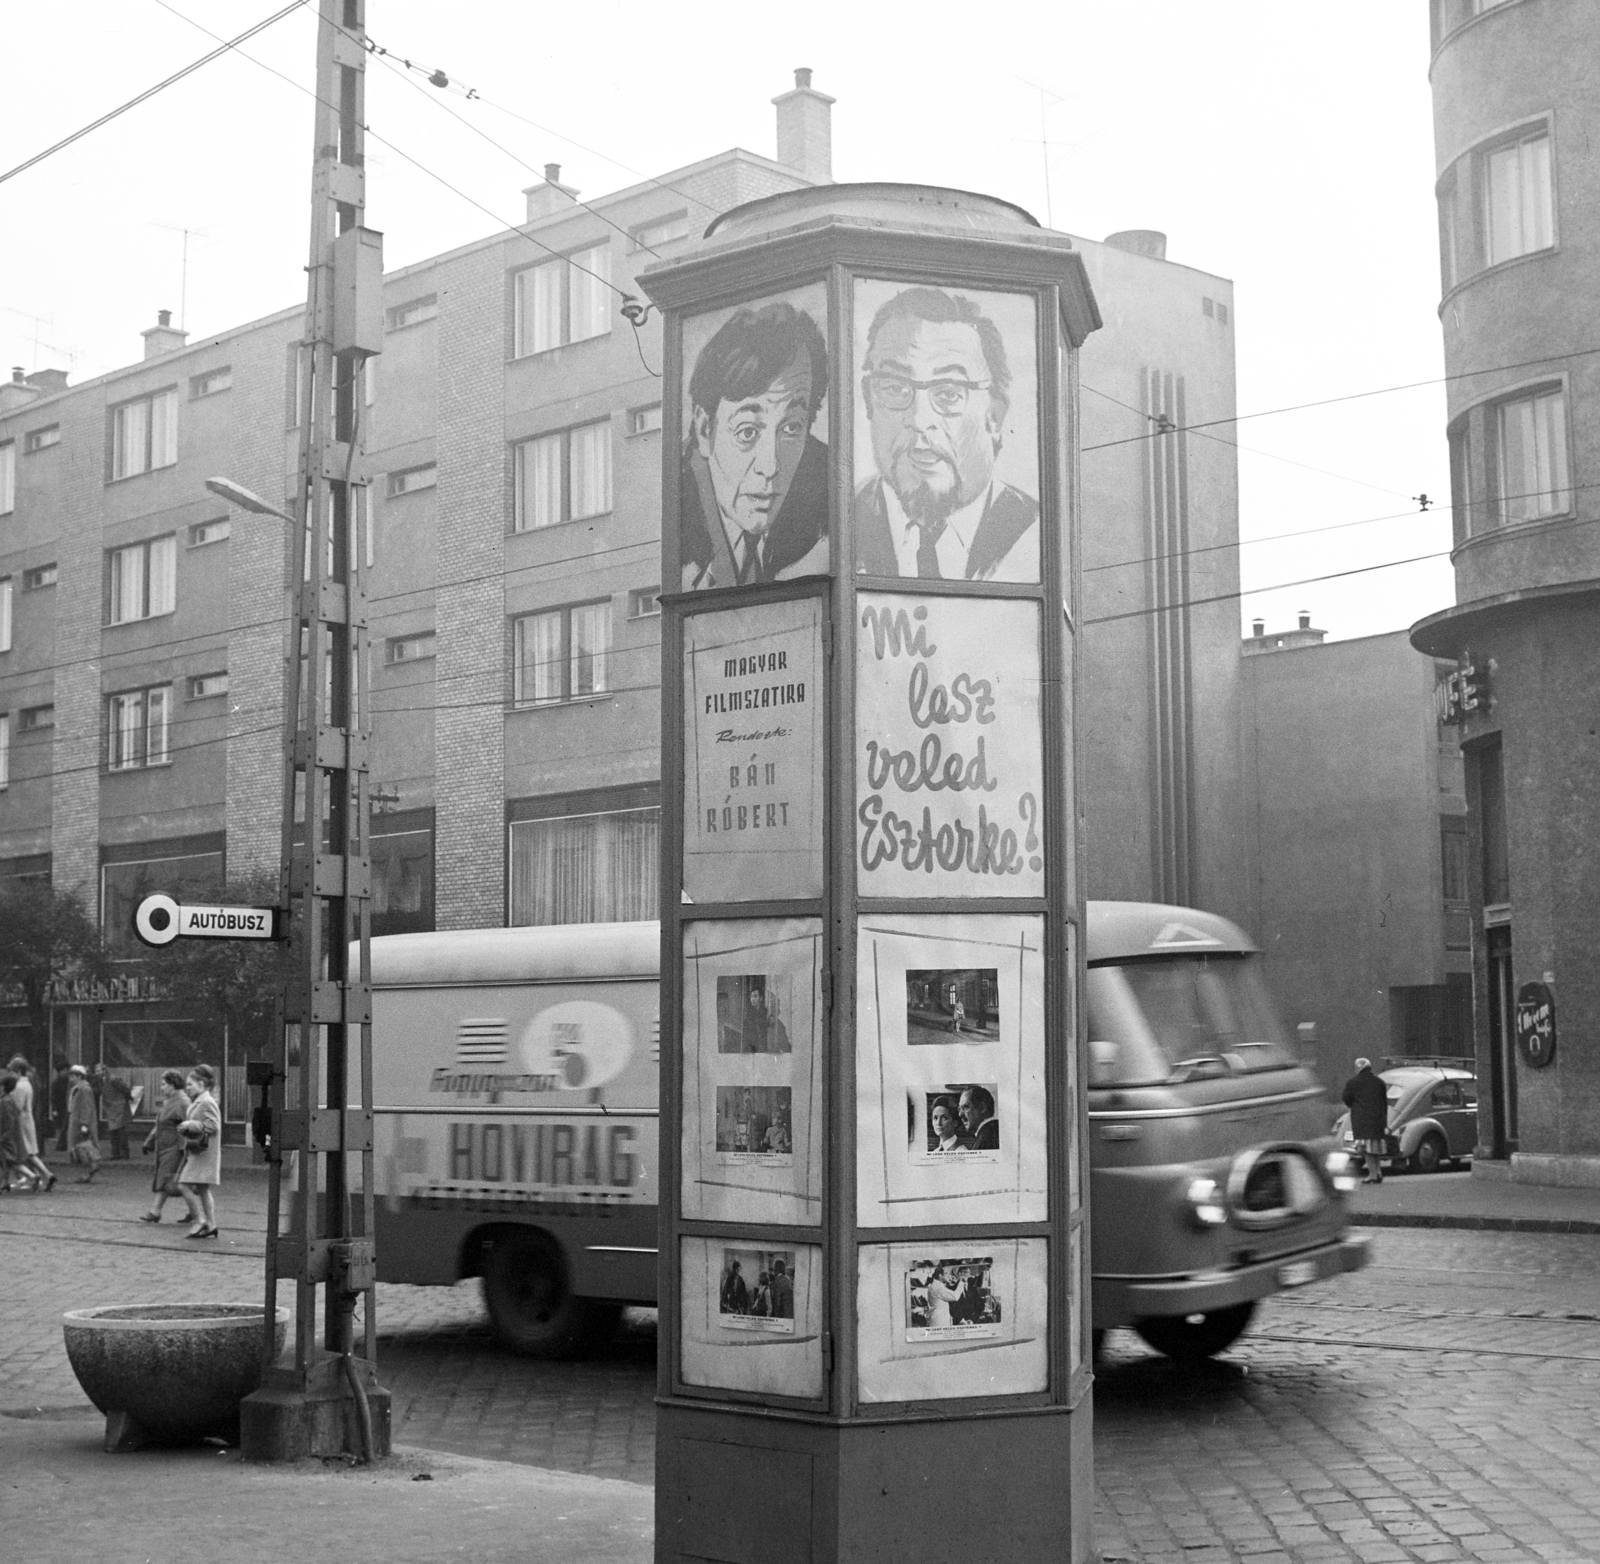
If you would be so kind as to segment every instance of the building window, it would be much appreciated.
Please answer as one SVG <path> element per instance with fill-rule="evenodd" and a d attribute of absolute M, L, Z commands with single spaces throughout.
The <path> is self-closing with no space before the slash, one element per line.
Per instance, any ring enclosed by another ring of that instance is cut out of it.
<path fill-rule="evenodd" d="M 436 656 L 437 646 L 436 632 L 430 631 L 401 637 L 389 638 L 385 645 L 386 663 L 394 665 L 432 658 Z"/>
<path fill-rule="evenodd" d="M 1445 817 L 1441 823 L 1442 898 L 1447 905 L 1457 906 L 1464 905 L 1469 901 L 1468 876 L 1468 851 L 1464 817 Z"/>
<path fill-rule="evenodd" d="M 387 492 L 391 498 L 435 488 L 437 483 L 437 464 L 429 464 L 388 474 Z"/>
<path fill-rule="evenodd" d="M 1454 542 L 1457 547 L 1471 534 L 1472 494 L 1470 463 L 1470 438 L 1468 422 L 1463 420 L 1448 431 L 1453 531 Z"/>
<path fill-rule="evenodd" d="M 658 432 L 662 429 L 662 407 L 660 402 L 646 406 L 629 410 L 627 427 L 629 436 Z"/>
<path fill-rule="evenodd" d="M 175 608 L 175 536 L 169 535 L 110 552 L 109 623 L 114 625 L 132 622 L 172 612 Z"/>
<path fill-rule="evenodd" d="M 16 449 L 13 440 L 0 445 L 0 514 L 7 514 L 13 512 L 15 505 L 15 463 Z"/>
<path fill-rule="evenodd" d="M 192 700 L 203 699 L 225 695 L 229 689 L 229 675 L 227 671 L 218 671 L 189 677 L 188 683 L 188 698 Z"/>
<path fill-rule="evenodd" d="M 612 507 L 612 479 L 610 419 L 522 441 L 515 446 L 515 530 L 520 532 L 608 513 Z"/>
<path fill-rule="evenodd" d="M 24 436 L 24 454 L 32 454 L 59 445 L 61 438 L 60 425 L 51 425 L 43 428 L 30 431 Z"/>
<path fill-rule="evenodd" d="M 119 405 L 111 410 L 111 479 L 118 480 L 173 465 L 177 462 L 177 390 L 172 388 Z"/>
<path fill-rule="evenodd" d="M 232 381 L 231 366 L 224 366 L 192 377 L 190 381 L 190 399 L 198 399 L 217 394 L 231 389 Z"/>
<path fill-rule="evenodd" d="M 1433 30 L 1433 40 L 1435 47 L 1447 36 L 1470 20 L 1508 3 L 1508 0 L 1433 0 L 1432 12 Z"/>
<path fill-rule="evenodd" d="M 13 623 L 13 579 L 9 577 L 0 578 L 0 652 L 8 652 L 12 647 Z"/>
<path fill-rule="evenodd" d="M 553 818 L 515 821 L 510 824 L 510 923 L 516 926 L 647 920 L 657 915 L 659 808 L 651 807 L 603 813 L 577 814 Z"/>
<path fill-rule="evenodd" d="M 1484 263 L 1489 266 L 1552 246 L 1553 220 L 1550 143 L 1547 127 L 1541 127 L 1513 142 L 1497 146 L 1482 154 L 1485 252 Z"/>
<path fill-rule="evenodd" d="M 54 727 L 54 705 L 48 703 L 22 709 L 18 714 L 17 729 L 18 733 L 26 733 Z"/>
<path fill-rule="evenodd" d="M 32 591 L 55 586 L 58 578 L 58 567 L 54 561 L 24 570 L 23 576 L 23 591 Z"/>
<path fill-rule="evenodd" d="M 375 354 L 362 359 L 360 370 L 363 408 L 370 408 L 375 404 L 376 393 L 377 366 L 380 355 Z"/>
<path fill-rule="evenodd" d="M 369 845 L 372 931 L 373 935 L 431 931 L 434 927 L 434 837 L 431 825 L 421 829 L 393 830 L 388 819 L 374 819 Z"/>
<path fill-rule="evenodd" d="M 661 610 L 659 585 L 647 588 L 630 590 L 628 597 L 628 617 L 633 620 L 648 617 L 659 617 Z"/>
<path fill-rule="evenodd" d="M 163 685 L 115 694 L 108 698 L 108 770 L 120 771 L 166 764 L 170 759 L 168 739 L 172 687 Z"/>
<path fill-rule="evenodd" d="M 153 892 L 164 892 L 180 902 L 213 903 L 223 889 L 223 854 L 219 851 L 175 852 L 165 843 L 149 843 L 134 849 L 119 849 L 153 854 L 166 849 L 163 855 L 101 864 L 101 929 L 107 951 L 114 957 L 131 957 L 144 953 L 133 931 L 133 916 L 138 903 Z"/>
<path fill-rule="evenodd" d="M 0 789 L 8 787 L 10 779 L 9 769 L 11 720 L 9 714 L 0 712 Z"/>
<path fill-rule="evenodd" d="M 641 250 L 656 250 L 662 247 L 688 238 L 691 232 L 687 210 L 664 218 L 656 219 L 633 230 L 633 240 L 635 248 Z"/>
<path fill-rule="evenodd" d="M 388 329 L 398 330 L 438 317 L 437 294 L 428 294 L 392 308 L 388 311 Z"/>
<path fill-rule="evenodd" d="M 514 621 L 514 702 L 519 705 L 551 704 L 602 695 L 607 689 L 607 657 L 610 641 L 610 601 L 599 601 L 523 616 Z"/>
<path fill-rule="evenodd" d="M 1459 215 L 1457 207 L 1457 172 L 1452 168 L 1440 182 L 1436 193 L 1440 242 L 1442 291 L 1448 293 L 1460 279 L 1459 228 Z"/>
<path fill-rule="evenodd" d="M 200 547 L 220 542 L 229 538 L 231 534 L 231 520 L 225 517 L 195 524 L 189 530 L 188 541 L 190 547 Z"/>
<path fill-rule="evenodd" d="M 610 245 L 605 243 L 519 272 L 513 278 L 514 356 L 523 357 L 609 333 L 611 328 L 610 305 Z"/>
<path fill-rule="evenodd" d="M 1501 524 L 1536 520 L 1566 513 L 1571 504 L 1564 393 L 1558 388 L 1500 403 L 1494 411 L 1496 427 L 1496 496 Z"/>

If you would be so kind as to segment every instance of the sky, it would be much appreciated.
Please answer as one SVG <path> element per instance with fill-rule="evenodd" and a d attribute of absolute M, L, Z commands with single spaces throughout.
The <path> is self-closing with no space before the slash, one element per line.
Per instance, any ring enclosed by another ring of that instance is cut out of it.
<path fill-rule="evenodd" d="M 807 8 L 601 0 L 559 7 L 504 0 L 368 0 L 368 35 L 390 53 L 368 70 L 368 142 L 367 223 L 382 230 L 391 269 L 487 235 L 522 216 L 522 191 L 553 161 L 587 199 L 737 146 L 774 155 L 774 98 L 803 65 L 832 97 L 834 178 L 901 180 L 985 191 L 1020 204 L 1049 225 L 1096 239 L 1126 227 L 1166 231 L 1169 259 L 1233 279 L 1238 379 L 1242 634 L 1256 616 L 1282 630 L 1303 610 L 1334 640 L 1398 630 L 1453 601 L 1425 0 L 1348 0 L 1337 8 L 1258 0 L 1018 0 L 999 5 L 814 0 Z M 198 339 L 299 302 L 304 296 L 315 28 L 313 4 L 0 187 L 0 367 L 66 367 L 74 383 L 136 360 L 161 307 Z M 8 83 L 0 101 L 0 174 L 216 47 L 279 9 L 284 0 L 80 0 L 70 5 L 15 7 L 7 20 Z M 453 86 L 442 92 L 397 59 L 445 71 Z"/>

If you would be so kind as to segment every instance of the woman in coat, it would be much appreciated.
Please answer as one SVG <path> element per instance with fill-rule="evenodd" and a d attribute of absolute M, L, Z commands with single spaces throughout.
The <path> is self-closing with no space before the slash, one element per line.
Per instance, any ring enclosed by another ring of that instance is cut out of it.
<path fill-rule="evenodd" d="M 153 1199 L 149 1210 L 139 1220 L 148 1223 L 160 1223 L 166 1199 L 182 1194 L 176 1179 L 186 1156 L 178 1128 L 188 1116 L 190 1105 L 182 1072 L 169 1068 L 161 1077 L 162 1097 L 155 1124 L 143 1144 L 143 1151 L 148 1154 L 153 1150 L 157 1158 L 152 1181 Z"/>
<path fill-rule="evenodd" d="M 18 1078 L 12 1094 L 17 1111 L 20 1148 L 19 1165 L 24 1172 L 32 1174 L 38 1181 L 38 1185 L 47 1192 L 55 1185 L 56 1177 L 39 1155 L 37 1128 L 34 1112 L 34 1089 L 27 1060 L 18 1054 L 11 1061 L 7 1069 Z"/>
<path fill-rule="evenodd" d="M 177 1178 L 194 1225 L 185 1236 L 191 1239 L 217 1238 L 218 1234 L 215 1217 L 214 1188 L 220 1184 L 222 1116 L 213 1093 L 215 1073 L 209 1065 L 197 1064 L 189 1072 L 185 1085 L 191 1097 L 186 1116 L 179 1126 L 179 1133 L 187 1152 Z"/>
<path fill-rule="evenodd" d="M 73 1161 L 86 1170 L 79 1175 L 78 1182 L 89 1184 L 99 1169 L 101 1157 L 98 1136 L 98 1104 L 84 1068 L 80 1065 L 72 1065 L 69 1071 L 72 1083 L 67 1100 L 67 1136 L 69 1152 Z"/>
<path fill-rule="evenodd" d="M 1350 1110 L 1350 1132 L 1358 1151 L 1363 1155 L 1366 1170 L 1363 1182 L 1379 1184 L 1383 1181 L 1382 1161 L 1387 1149 L 1387 1089 L 1384 1081 L 1373 1073 L 1369 1059 L 1359 1057 L 1356 1062 L 1356 1073 L 1346 1083 L 1342 1092 L 1342 1101 Z"/>

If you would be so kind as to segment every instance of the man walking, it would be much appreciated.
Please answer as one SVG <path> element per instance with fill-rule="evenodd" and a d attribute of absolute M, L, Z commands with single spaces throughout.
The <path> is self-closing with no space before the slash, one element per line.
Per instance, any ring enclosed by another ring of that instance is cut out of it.
<path fill-rule="evenodd" d="M 1357 1149 L 1364 1156 L 1366 1171 L 1364 1182 L 1378 1184 L 1383 1181 L 1382 1158 L 1386 1150 L 1387 1114 L 1387 1093 L 1385 1083 L 1373 1073 L 1370 1060 L 1365 1057 L 1355 1060 L 1356 1072 L 1346 1083 L 1342 1092 L 1342 1100 L 1349 1109 L 1351 1134 Z"/>

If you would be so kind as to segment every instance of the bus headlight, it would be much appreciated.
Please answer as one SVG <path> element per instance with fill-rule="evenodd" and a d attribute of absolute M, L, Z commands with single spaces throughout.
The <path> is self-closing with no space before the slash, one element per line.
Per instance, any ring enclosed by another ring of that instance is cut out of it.
<path fill-rule="evenodd" d="M 1327 1153 L 1324 1164 L 1335 1189 L 1341 1193 L 1347 1194 L 1355 1190 L 1358 1180 L 1354 1171 L 1354 1160 L 1348 1152 L 1341 1150 L 1334 1150 Z"/>
<path fill-rule="evenodd" d="M 1215 1180 L 1208 1178 L 1196 1178 L 1189 1183 L 1186 1193 L 1192 1219 L 1198 1227 L 1203 1228 L 1227 1224 L 1228 1217 L 1221 1190 Z"/>

